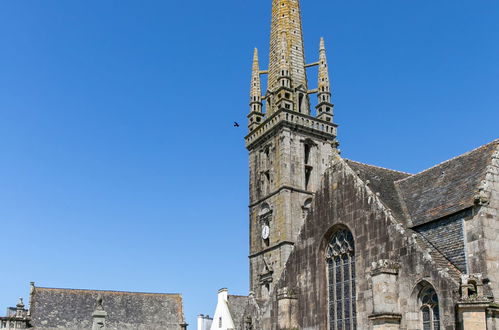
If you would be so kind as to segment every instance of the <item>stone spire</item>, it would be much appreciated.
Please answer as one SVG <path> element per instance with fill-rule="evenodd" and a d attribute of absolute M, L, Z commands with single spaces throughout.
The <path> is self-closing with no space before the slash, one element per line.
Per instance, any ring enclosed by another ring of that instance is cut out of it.
<path fill-rule="evenodd" d="M 302 34 L 300 0 L 272 0 L 272 16 L 270 42 L 270 58 L 268 70 L 260 70 L 258 66 L 258 57 L 256 51 L 254 56 L 251 95 L 251 111 L 249 116 L 249 132 L 245 139 L 249 153 L 250 213 L 250 290 L 254 292 L 255 299 L 264 301 L 270 298 L 275 287 L 278 282 L 305 220 L 305 212 L 311 204 L 314 194 L 329 163 L 328 160 L 335 155 L 337 125 L 331 122 L 332 116 L 332 106 L 328 103 L 330 99 L 329 83 L 324 46 L 322 44 L 320 61 L 305 64 Z M 323 63 L 319 70 L 324 80 L 320 79 L 321 97 L 325 96 L 324 111 L 330 106 L 330 114 L 317 117 L 311 114 L 310 94 L 319 93 L 319 89 L 308 90 L 306 72 L 306 68 L 318 66 Z M 260 96 L 260 77 L 266 74 L 268 79 L 264 96 Z M 264 101 L 265 109 L 261 108 Z"/>
<path fill-rule="evenodd" d="M 330 122 L 332 121 L 333 113 L 333 108 L 334 106 L 331 102 L 331 96 L 329 76 L 327 60 L 325 45 L 323 37 L 320 40 L 319 58 L 318 67 L 318 90 L 317 94 L 318 98 L 318 103 L 316 107 L 317 111 L 317 117 L 322 120 Z"/>
<path fill-rule="evenodd" d="M 248 126 L 250 131 L 252 130 L 261 123 L 263 118 L 262 107 L 261 84 L 259 63 L 258 50 L 259 49 L 255 48 L 254 53 L 253 60 L 252 73 L 250 93 L 250 112 L 248 116 L 249 121 Z"/>
<path fill-rule="evenodd" d="M 282 56 L 288 59 L 290 77 L 294 87 L 302 86 L 306 91 L 307 85 L 302 30 L 300 5 L 299 0 L 273 0 L 272 7 L 272 17 L 270 43 L 269 74 L 268 81 L 269 91 L 278 88 Z M 282 40 L 286 40 L 285 44 Z"/>

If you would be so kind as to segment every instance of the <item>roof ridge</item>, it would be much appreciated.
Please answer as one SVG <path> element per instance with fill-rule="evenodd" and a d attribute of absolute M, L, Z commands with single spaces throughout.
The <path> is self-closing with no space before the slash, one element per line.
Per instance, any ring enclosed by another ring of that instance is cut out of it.
<path fill-rule="evenodd" d="M 394 182 L 396 183 L 407 180 L 414 177 L 421 175 L 428 172 L 429 171 L 445 164 L 455 160 L 469 155 L 481 149 L 486 147 L 497 143 L 499 146 L 499 138 L 490 142 L 475 148 L 469 151 L 446 160 L 439 163 L 419 172 L 408 177 L 397 180 Z"/>
<path fill-rule="evenodd" d="M 357 161 L 345 158 L 343 159 L 347 162 L 351 162 L 359 164 L 364 165 L 381 169 L 393 172 L 405 174 L 412 176 L 414 174 L 407 172 L 391 169 L 375 165 L 364 163 Z"/>
<path fill-rule="evenodd" d="M 144 292 L 125 291 L 109 290 L 105 290 L 85 289 L 63 288 L 58 288 L 42 287 L 38 286 L 34 288 L 36 289 L 50 290 L 67 291 L 80 291 L 87 292 L 106 293 L 127 294 L 134 294 L 155 295 L 160 295 L 177 296 L 181 296 L 181 293 L 166 293 Z"/>

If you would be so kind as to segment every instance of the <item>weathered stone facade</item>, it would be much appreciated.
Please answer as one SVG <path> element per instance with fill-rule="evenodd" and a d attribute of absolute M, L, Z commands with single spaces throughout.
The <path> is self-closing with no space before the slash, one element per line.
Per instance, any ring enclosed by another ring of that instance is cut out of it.
<path fill-rule="evenodd" d="M 468 196 L 459 207 L 463 209 L 452 216 L 437 213 L 423 226 L 413 227 L 406 206 L 414 201 L 399 198 L 408 192 L 401 183 L 407 184 L 414 176 L 342 159 L 338 155 L 325 173 L 321 186 L 315 195 L 313 205 L 303 226 L 277 285 L 268 301 L 254 300 L 261 305 L 253 326 L 257 329 L 330 329 L 330 291 L 326 258 L 330 236 L 341 228 L 352 232 L 355 248 L 356 328 L 361 329 L 423 329 L 423 317 L 420 296 L 423 289 L 431 287 L 438 297 L 437 314 L 440 329 L 497 329 L 497 307 L 495 303 L 499 286 L 495 279 L 498 259 L 493 257 L 498 250 L 494 245 L 498 241 L 497 228 L 486 228 L 499 220 L 493 213 L 498 190 L 496 171 L 499 140 L 494 142 L 441 165 L 436 170 L 460 163 L 455 170 L 465 177 L 470 171 L 484 173 L 483 177 L 477 176 L 475 182 L 476 188 L 468 191 Z M 474 194 L 486 190 L 480 199 Z M 430 175 L 422 171 L 421 175 Z"/>
<path fill-rule="evenodd" d="M 308 91 L 306 85 L 305 62 L 298 0 L 273 0 L 269 71 L 260 71 L 257 52 L 254 59 L 248 134 L 246 143 L 250 156 L 250 293 L 240 329 L 499 329 L 499 149 L 499 140 L 414 175 L 343 159 L 336 148 L 336 125 L 332 124 L 332 108 L 328 69 L 323 39 L 321 43 L 318 62 L 310 65 L 319 65 L 318 90 Z M 269 73 L 269 88 L 263 97 L 260 90 L 260 75 Z M 314 118 L 310 108 L 308 94 L 318 93 L 317 111 Z M 311 158 L 309 145 L 315 147 L 315 154 Z M 315 171 L 307 178 L 309 166 Z M 306 90 L 307 98 L 299 97 Z"/>
<path fill-rule="evenodd" d="M 268 71 L 260 71 L 257 49 L 254 54 L 250 96 L 249 133 L 245 140 L 249 152 L 250 174 L 250 267 L 251 289 L 258 299 L 267 299 L 287 260 L 310 207 L 314 192 L 318 187 L 322 176 L 336 149 L 336 125 L 331 122 L 333 106 L 330 102 L 330 91 L 324 40 L 320 44 L 320 55 L 321 61 L 313 64 L 319 66 L 319 89 L 312 91 L 307 89 L 306 67 L 304 59 L 299 1 L 293 0 L 273 0 L 270 62 Z M 321 116 L 311 117 L 309 95 L 317 92 L 320 99 Z M 268 73 L 268 89 L 265 96 L 261 95 L 260 75 Z M 263 101 L 267 112 L 263 113 Z"/>

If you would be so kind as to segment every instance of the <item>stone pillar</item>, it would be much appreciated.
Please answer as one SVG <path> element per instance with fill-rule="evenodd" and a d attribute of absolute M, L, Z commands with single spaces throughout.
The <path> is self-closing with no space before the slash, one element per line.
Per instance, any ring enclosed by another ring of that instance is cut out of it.
<path fill-rule="evenodd" d="M 487 320 L 486 315 L 491 302 L 484 294 L 483 282 L 481 274 L 463 274 L 461 278 L 461 299 L 457 306 L 459 319 L 461 326 L 463 330 L 480 330 L 487 329 Z"/>
<path fill-rule="evenodd" d="M 397 283 L 399 264 L 393 261 L 384 259 L 377 262 L 373 263 L 372 267 L 371 276 L 373 296 L 373 313 L 369 317 L 372 323 L 373 330 L 392 330 L 400 328 L 401 315 L 399 311 L 398 298 L 398 287 Z"/>
<path fill-rule="evenodd" d="M 492 305 L 488 307 L 487 312 L 486 318 L 487 325 L 487 329 L 499 329 L 499 306 L 497 305 Z"/>
<path fill-rule="evenodd" d="M 103 298 L 99 295 L 97 299 L 97 305 L 95 310 L 92 315 L 93 319 L 92 330 L 99 330 L 106 329 L 106 325 L 105 320 L 106 322 L 107 312 L 103 309 L 102 302 Z"/>
<path fill-rule="evenodd" d="M 486 322 L 486 310 L 490 303 L 471 302 L 467 303 L 459 302 L 458 307 L 459 319 L 463 330 L 482 330 L 487 329 Z"/>
<path fill-rule="evenodd" d="M 287 288 L 284 288 L 279 290 L 277 297 L 278 303 L 278 329 L 285 330 L 298 329 L 298 301 L 292 292 L 292 291 Z"/>

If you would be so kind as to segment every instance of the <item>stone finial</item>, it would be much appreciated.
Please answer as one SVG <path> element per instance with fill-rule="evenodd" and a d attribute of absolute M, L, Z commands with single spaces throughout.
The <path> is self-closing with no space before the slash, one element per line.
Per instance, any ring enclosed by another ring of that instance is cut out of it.
<path fill-rule="evenodd" d="M 23 309 L 25 306 L 23 302 L 23 299 L 24 298 L 20 297 L 16 306 L 19 309 Z"/>
<path fill-rule="evenodd" d="M 97 302 L 96 309 L 97 310 L 103 310 L 103 299 L 101 294 L 99 294 L 96 301 Z"/>
<path fill-rule="evenodd" d="M 25 312 L 24 308 L 25 306 L 23 302 L 23 298 L 20 297 L 18 302 L 16 306 L 16 317 L 18 317 L 19 318 L 24 316 Z"/>
<path fill-rule="evenodd" d="M 103 299 L 101 294 L 99 294 L 96 300 L 97 304 L 95 309 L 92 315 L 93 319 L 93 321 L 92 330 L 98 330 L 105 329 L 106 327 L 106 322 L 107 312 L 104 310 L 103 305 Z"/>

